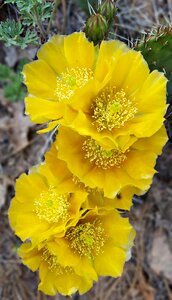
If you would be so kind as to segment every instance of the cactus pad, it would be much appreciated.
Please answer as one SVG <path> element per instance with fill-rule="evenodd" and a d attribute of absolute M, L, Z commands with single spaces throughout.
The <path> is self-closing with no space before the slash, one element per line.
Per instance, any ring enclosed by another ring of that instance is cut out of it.
<path fill-rule="evenodd" d="M 153 32 L 147 35 L 143 40 L 139 41 L 135 47 L 136 50 L 141 51 L 144 57 L 148 64 L 151 71 L 155 70 L 153 69 L 157 69 L 161 72 L 164 72 L 169 81 L 168 82 L 167 86 L 168 94 L 168 103 L 172 103 L 172 27 L 162 27 L 157 29 Z"/>

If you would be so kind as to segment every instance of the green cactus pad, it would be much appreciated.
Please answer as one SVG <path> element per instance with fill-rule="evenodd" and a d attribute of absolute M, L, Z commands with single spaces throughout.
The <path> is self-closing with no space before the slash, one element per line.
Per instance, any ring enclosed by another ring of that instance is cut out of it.
<path fill-rule="evenodd" d="M 160 71 L 160 72 L 164 72 L 165 76 L 169 79 L 167 86 L 168 94 L 168 103 L 172 103 L 172 27 L 163 27 L 156 29 L 156 32 L 151 33 L 144 38 L 144 40 L 140 41 L 135 47 L 136 50 L 141 51 L 144 57 L 148 64 L 151 71 L 152 71 L 156 69 Z"/>

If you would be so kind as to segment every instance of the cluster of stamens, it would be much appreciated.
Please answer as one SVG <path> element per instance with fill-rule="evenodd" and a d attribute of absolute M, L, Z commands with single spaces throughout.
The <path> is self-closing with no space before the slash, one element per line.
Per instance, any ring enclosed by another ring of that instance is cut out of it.
<path fill-rule="evenodd" d="M 42 253 L 42 257 L 43 261 L 47 262 L 48 268 L 51 272 L 56 274 L 57 275 L 61 275 L 65 273 L 72 273 L 72 268 L 67 266 L 68 267 L 64 267 L 60 265 L 58 261 L 58 257 L 50 252 L 47 247 L 44 247 Z"/>
<path fill-rule="evenodd" d="M 122 163 L 123 162 L 124 162 L 127 157 L 126 154 L 119 150 L 114 149 L 110 150 L 106 150 L 99 145 L 95 140 L 91 138 L 87 138 L 84 142 L 83 145 L 83 149 L 85 152 L 85 159 L 89 159 L 90 162 L 95 164 L 97 167 L 101 167 L 103 169 L 108 169 L 115 166 L 118 167 L 120 167 Z"/>
<path fill-rule="evenodd" d="M 57 83 L 55 93 L 58 99 L 58 101 L 62 101 L 67 100 L 72 96 L 77 88 L 80 88 L 84 86 L 89 80 L 93 78 L 93 72 L 91 69 L 85 68 L 76 67 L 74 68 L 67 68 L 67 70 L 66 71 L 61 73 L 61 75 L 57 77 Z"/>
<path fill-rule="evenodd" d="M 68 216 L 69 202 L 69 195 L 67 194 L 61 194 L 57 193 L 55 189 L 53 187 L 49 187 L 48 191 L 43 191 L 39 196 L 39 198 L 34 201 L 34 212 L 36 213 L 40 220 L 44 220 L 50 223 L 55 223 L 60 221 L 58 220 L 64 221 L 66 220 Z"/>
<path fill-rule="evenodd" d="M 110 131 L 115 128 L 119 128 L 124 125 L 127 121 L 131 120 L 135 115 L 137 111 L 137 109 L 133 102 L 127 96 L 124 90 L 117 91 L 116 87 L 107 87 L 101 92 L 95 100 L 95 101 L 92 107 L 93 111 L 92 119 L 96 120 L 92 123 L 96 125 L 98 131 L 101 131 L 105 129 L 110 130 Z"/>
<path fill-rule="evenodd" d="M 105 243 L 107 237 L 106 237 L 104 229 L 100 221 L 96 220 L 92 223 L 88 222 L 83 224 L 80 224 L 75 227 L 70 228 L 67 232 L 66 234 L 66 238 L 69 242 L 70 248 L 74 250 L 74 252 L 80 255 L 81 256 L 86 256 L 90 258 L 94 257 L 101 253 L 103 253 L 103 247 Z"/>

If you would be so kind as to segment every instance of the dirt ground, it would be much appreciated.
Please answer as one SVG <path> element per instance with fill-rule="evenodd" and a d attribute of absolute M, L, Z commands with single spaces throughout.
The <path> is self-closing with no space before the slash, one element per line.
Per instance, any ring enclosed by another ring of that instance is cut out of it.
<path fill-rule="evenodd" d="M 170 113 L 172 109 L 169 107 L 166 125 L 170 139 L 163 151 L 162 155 L 157 162 L 157 168 L 158 172 L 154 178 L 153 183 L 149 191 L 143 197 L 134 197 L 133 200 L 134 205 L 130 214 L 130 219 L 137 232 L 132 258 L 125 266 L 123 275 L 120 279 L 106 278 L 100 278 L 99 282 L 85 295 L 81 296 L 77 295 L 73 296 L 73 300 L 155 300 L 172 300 L 172 138 L 172 121 Z M 24 105 L 23 101 L 12 103 L 8 101 L 4 98 L 1 83 L 0 86 L 0 210 L 0 300 L 46 300 L 48 299 L 61 300 L 66 298 L 59 295 L 55 297 L 48 297 L 37 291 L 38 278 L 37 274 L 32 272 L 22 264 L 16 253 L 16 250 L 21 241 L 14 235 L 9 226 L 8 219 L 8 210 L 11 199 L 14 195 L 14 187 L 16 178 L 23 172 L 27 172 L 28 168 L 36 164 L 42 160 L 44 151 L 47 147 L 47 143 L 48 135 L 37 135 L 36 131 L 39 127 L 32 124 L 24 114 Z M 172 8 L 172 1 L 145 1 L 142 5 L 140 0 L 125 0 L 121 2 L 121 8 L 117 22 L 114 26 L 114 31 L 123 39 L 130 35 L 131 43 L 144 30 L 157 23 L 157 18 L 161 18 L 165 14 L 168 19 L 169 8 Z M 7 48 L 1 43 L 0 52 L 0 62 L 5 63 L 15 69 L 18 62 L 23 56 L 34 58 L 36 49 L 29 49 L 21 53 L 17 48 Z M 85 13 L 76 7 L 71 1 L 67 1 L 67 11 L 65 27 L 60 29 L 69 33 L 81 27 L 84 21 Z M 62 14 L 60 10 L 56 19 L 62 18 Z M 128 23 L 129 13 L 132 17 Z M 130 27 L 134 28 L 132 34 Z M 141 4 L 143 10 L 139 9 Z M 142 21 L 143 14 L 145 16 Z"/>

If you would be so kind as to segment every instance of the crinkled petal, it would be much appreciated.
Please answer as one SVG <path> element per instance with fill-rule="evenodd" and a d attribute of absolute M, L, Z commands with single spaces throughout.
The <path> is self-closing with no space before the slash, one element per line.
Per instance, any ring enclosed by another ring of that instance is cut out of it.
<path fill-rule="evenodd" d="M 64 104 L 56 101 L 47 100 L 42 98 L 28 96 L 28 97 L 25 98 L 26 112 L 27 116 L 28 114 L 32 122 L 40 124 L 45 123 L 51 120 L 57 120 L 61 118 L 63 116 Z M 52 127 L 49 127 L 49 131 L 53 129 Z M 56 127 L 57 123 L 55 123 L 55 125 Z M 60 120 L 57 122 L 60 123 Z"/>
<path fill-rule="evenodd" d="M 105 251 L 109 254 L 108 255 L 104 255 L 104 253 L 101 254 L 95 259 L 94 264 L 96 271 L 100 276 L 110 276 L 117 277 L 121 276 L 126 258 L 126 254 L 124 250 L 117 247 L 115 247 L 112 245 L 107 245 L 107 248 L 103 250 Z"/>
<path fill-rule="evenodd" d="M 65 37 L 64 40 L 64 49 L 65 55 L 67 62 L 70 67 L 74 67 L 87 68 L 92 69 L 95 59 L 95 52 L 93 43 L 88 41 L 85 36 L 86 35 L 82 32 L 78 32 L 80 33 L 74 33 Z"/>
<path fill-rule="evenodd" d="M 18 250 L 18 253 L 21 258 L 22 258 L 22 262 L 26 265 L 34 272 L 39 268 L 41 261 L 41 257 L 37 249 L 32 247 L 32 244 L 30 243 L 24 243 L 26 244 L 22 244 Z"/>
<path fill-rule="evenodd" d="M 35 61 L 25 65 L 23 70 L 24 78 L 24 82 L 27 86 L 29 93 L 34 96 L 51 100 L 56 100 L 57 96 L 55 95 L 56 83 L 56 75 L 55 73 L 45 61 L 41 60 L 36 60 L 38 61 Z"/>
<path fill-rule="evenodd" d="M 95 69 L 95 77 L 99 82 L 103 82 L 104 87 L 109 81 L 115 68 L 116 70 L 116 65 L 118 61 L 122 54 L 128 51 L 128 50 L 127 46 L 123 43 L 119 41 L 109 40 L 111 41 L 102 41 L 100 48 L 98 52 L 98 56 Z"/>
<path fill-rule="evenodd" d="M 119 89 L 123 89 L 128 93 L 126 94 L 131 95 L 137 91 L 143 84 L 143 83 L 147 78 L 150 72 L 148 66 L 141 53 L 133 50 L 132 50 L 125 52 L 120 56 L 118 60 L 114 71 L 111 78 L 110 83 L 112 86 L 116 86 Z"/>
<path fill-rule="evenodd" d="M 46 43 L 40 48 L 37 54 L 38 58 L 45 61 L 54 71 L 57 75 L 65 71 L 68 65 L 68 63 L 67 63 L 64 51 L 64 38 L 66 37 L 59 35 L 55 35 Z"/>

